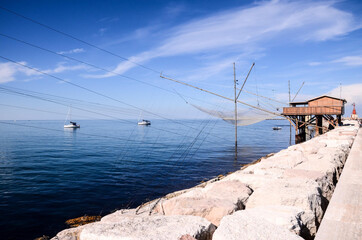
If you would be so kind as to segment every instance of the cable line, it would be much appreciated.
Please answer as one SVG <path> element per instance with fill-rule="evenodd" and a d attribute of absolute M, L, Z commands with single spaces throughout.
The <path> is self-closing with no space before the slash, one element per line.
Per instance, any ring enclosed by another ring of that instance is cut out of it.
<path fill-rule="evenodd" d="M 42 127 L 36 126 L 34 126 L 23 124 L 8 122 L 0 121 L 0 124 L 9 125 L 19 126 L 32 128 L 46 130 L 51 131 L 60 132 L 64 133 L 64 130 L 55 129 Z M 132 141 L 137 142 L 139 141 L 127 139 L 116 137 L 109 136 L 103 135 L 92 134 L 84 133 L 80 133 L 80 134 L 89 136 L 98 137 L 108 138 L 113 139 L 125 141 Z M 78 135 L 78 132 L 77 133 Z"/>
<path fill-rule="evenodd" d="M 0 36 L 2 36 L 10 39 L 27 45 L 44 51 L 63 57 L 72 60 L 86 65 L 106 72 L 111 73 L 124 78 L 142 83 L 159 89 L 169 92 L 174 94 L 174 92 L 172 91 L 144 81 L 131 77 L 106 69 L 84 61 L 71 57 L 64 54 L 53 51 L 34 44 L 25 41 L 8 35 L 1 33 L 0 32 Z"/>
<path fill-rule="evenodd" d="M 64 32 L 56 29 L 52 27 L 28 17 L 16 12 L 6 8 L 2 6 L 0 6 L 0 10 L 1 9 L 15 15 L 46 28 L 65 36 L 82 43 L 92 47 L 109 54 L 119 58 L 125 61 L 127 61 L 133 64 L 143 68 L 151 71 L 155 73 L 160 74 L 160 71 L 151 68 L 133 61 L 125 57 L 123 57 L 115 53 L 109 51 L 103 48 L 97 46 L 88 42 Z"/>
<path fill-rule="evenodd" d="M 120 103 L 131 107 L 148 113 L 161 118 L 166 119 L 173 122 L 184 126 L 189 127 L 181 122 L 166 118 L 160 115 L 141 108 L 125 102 L 98 92 L 82 86 L 78 84 L 74 83 L 71 82 L 56 76 L 44 72 L 35 68 L 26 65 L 15 61 L 0 55 L 0 58 L 7 60 L 16 64 L 32 70 L 53 78 L 84 90 L 95 94 L 103 97 Z M 216 137 L 224 140 L 226 140 L 216 135 L 214 136 Z"/>
<path fill-rule="evenodd" d="M 34 48 L 36 48 L 46 52 L 66 58 L 73 61 L 78 62 L 80 63 L 102 71 L 114 74 L 117 76 L 141 83 L 161 90 L 168 92 L 172 94 L 175 94 L 175 92 L 165 88 L 146 82 L 132 77 L 117 73 L 117 72 L 106 69 L 107 68 L 100 67 L 91 63 L 86 62 L 82 60 L 62 54 L 34 44 L 25 41 L 2 33 L 0 33 L 0 36 L 2 36 L 12 40 L 15 41 L 25 44 Z M 189 98 L 209 104 L 211 104 L 209 102 L 191 97 L 188 96 Z"/>
<path fill-rule="evenodd" d="M 130 120 L 122 119 L 109 115 L 89 110 L 86 109 L 73 106 L 72 107 L 72 108 L 87 112 L 100 115 L 124 122 L 134 124 L 134 122 Z M 67 105 L 60 102 L 55 101 L 50 99 L 46 99 L 41 97 L 35 96 L 29 94 L 17 92 L 12 90 L 8 90 L 10 91 L 14 93 L 15 93 L 26 96 L 50 102 L 60 105 L 67 106 Z M 155 129 L 161 131 L 170 133 L 184 137 L 184 135 L 177 132 L 172 131 L 161 128 L 153 127 Z M 0 89 L 4 89 L 4 88 L 0 86 Z M 219 136 L 215 135 L 213 136 L 217 137 Z M 221 139 L 224 139 L 220 137 L 218 137 Z M 213 142 L 209 141 L 207 141 L 211 143 Z M 187 125 L 186 127 L 188 127 Z M 225 138 L 224 140 L 226 140 Z"/>

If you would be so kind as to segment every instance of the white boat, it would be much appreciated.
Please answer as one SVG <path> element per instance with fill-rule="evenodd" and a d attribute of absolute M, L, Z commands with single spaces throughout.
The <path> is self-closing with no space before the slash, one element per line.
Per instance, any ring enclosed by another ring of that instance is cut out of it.
<path fill-rule="evenodd" d="M 71 121 L 71 108 L 69 108 L 68 111 L 67 117 L 64 124 L 64 128 L 71 128 L 75 129 L 76 128 L 80 128 L 80 125 L 75 122 Z M 66 123 L 69 118 L 69 124 L 66 124 Z"/>
<path fill-rule="evenodd" d="M 151 122 L 148 120 L 141 120 L 143 121 L 139 121 L 138 124 L 139 125 L 151 125 Z"/>
<path fill-rule="evenodd" d="M 80 125 L 79 124 L 75 124 L 77 123 L 75 122 L 70 121 L 70 123 L 65 125 L 64 124 L 64 128 L 80 128 Z"/>
<path fill-rule="evenodd" d="M 281 130 L 283 128 L 279 127 L 273 127 L 273 130 Z"/>

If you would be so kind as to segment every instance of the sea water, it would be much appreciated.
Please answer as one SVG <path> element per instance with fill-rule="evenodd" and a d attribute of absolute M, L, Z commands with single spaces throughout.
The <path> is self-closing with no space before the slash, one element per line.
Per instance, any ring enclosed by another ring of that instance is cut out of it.
<path fill-rule="evenodd" d="M 276 152 L 289 146 L 289 122 L 280 120 L 264 121 L 253 125 L 238 127 L 238 155 L 235 159 L 234 126 L 220 120 L 151 120 L 151 126 L 138 126 L 136 120 L 128 122 L 104 120 L 84 120 L 78 122 L 80 129 L 63 129 L 63 121 L 0 121 L 0 227 L 1 239 L 32 239 L 45 235 L 52 237 L 59 231 L 67 227 L 64 222 L 69 219 L 87 215 L 104 215 L 121 208 L 131 208 L 174 191 L 191 187 L 205 180 L 240 169 L 242 165 L 253 161 L 272 152 Z M 273 126 L 282 126 L 280 131 L 272 131 Z"/>

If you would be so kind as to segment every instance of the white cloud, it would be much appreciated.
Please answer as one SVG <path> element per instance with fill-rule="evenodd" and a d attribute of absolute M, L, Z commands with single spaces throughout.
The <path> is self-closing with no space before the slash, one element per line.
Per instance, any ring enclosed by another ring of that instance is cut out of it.
<path fill-rule="evenodd" d="M 13 63 L 0 63 L 0 83 L 4 83 L 13 81 L 14 79 L 14 74 L 15 74 L 17 70 Z"/>
<path fill-rule="evenodd" d="M 310 66 L 318 66 L 322 64 L 322 62 L 311 62 L 307 64 Z"/>
<path fill-rule="evenodd" d="M 29 65 L 25 62 L 23 61 L 18 64 L 12 62 L 0 63 L 0 84 L 3 83 L 10 82 L 16 80 L 16 75 L 23 74 L 28 77 L 31 76 L 39 76 L 43 74 L 41 72 L 48 73 L 49 74 L 66 72 L 67 71 L 74 71 L 78 70 L 87 69 L 87 66 L 83 65 L 73 65 L 75 66 L 67 65 L 63 64 L 65 63 L 60 63 L 53 69 L 43 70 L 39 70 L 40 72 L 36 71 L 37 69 L 38 68 L 30 69 L 24 66 Z M 26 80 L 29 81 L 29 79 Z"/>
<path fill-rule="evenodd" d="M 339 98 L 341 94 L 341 97 L 347 100 L 348 104 L 356 103 L 356 105 L 361 106 L 362 106 L 362 83 L 357 83 L 359 84 L 343 85 L 341 90 L 340 87 L 338 87 L 330 91 L 328 94 L 329 95 Z"/>
<path fill-rule="evenodd" d="M 225 11 L 178 26 L 173 29 L 167 31 L 166 40 L 159 46 L 129 58 L 141 64 L 154 58 L 215 51 L 219 51 L 241 53 L 250 46 L 261 45 L 267 40 L 279 38 L 284 40 L 292 42 L 299 41 L 323 41 L 342 36 L 361 27 L 361 23 L 357 23 L 353 15 L 349 13 L 338 9 L 334 7 L 334 2 L 322 1 L 323 2 L 303 1 L 270 1 L 253 5 L 248 8 L 240 8 L 235 10 Z M 122 74 L 136 65 L 129 62 L 122 62 L 112 71 Z M 116 75 L 108 73 L 103 75 L 92 76 L 96 78 L 110 77 Z"/>
<path fill-rule="evenodd" d="M 72 65 L 66 65 L 63 63 L 58 63 L 56 68 L 47 70 L 44 70 L 43 72 L 51 74 L 52 73 L 60 73 L 68 71 L 73 71 L 87 69 L 88 67 L 84 65 L 80 64 L 81 65 L 76 65 L 70 66 Z"/>
<path fill-rule="evenodd" d="M 84 52 L 86 51 L 82 48 L 74 48 L 76 49 L 72 49 L 67 51 L 63 51 L 57 52 L 60 54 L 68 54 L 79 53 Z"/>
<path fill-rule="evenodd" d="M 28 76 L 40 75 L 40 73 L 34 70 L 20 66 L 23 65 L 27 65 L 27 63 L 25 62 L 19 62 L 19 64 L 18 64 L 11 62 L 7 62 L 5 63 L 0 63 L 0 83 L 4 83 L 14 81 L 15 79 L 15 75 L 18 73 L 22 73 Z"/>
<path fill-rule="evenodd" d="M 362 64 L 362 56 L 347 56 L 340 58 L 333 61 L 335 63 L 343 63 L 344 65 L 351 66 L 361 66 Z"/>

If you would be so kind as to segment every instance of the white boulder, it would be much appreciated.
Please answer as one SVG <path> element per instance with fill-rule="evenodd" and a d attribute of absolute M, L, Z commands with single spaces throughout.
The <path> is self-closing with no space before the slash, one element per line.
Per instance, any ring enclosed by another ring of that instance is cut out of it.
<path fill-rule="evenodd" d="M 220 225 L 214 233 L 213 240 L 241 240 L 239 239 L 248 240 L 268 240 L 272 239 L 285 240 L 300 240 L 304 239 L 293 233 L 283 227 L 277 225 L 266 220 L 261 216 L 257 216 L 254 214 L 250 214 L 246 211 L 238 211 L 233 214 L 225 217 L 221 221 Z"/>
<path fill-rule="evenodd" d="M 203 218 L 194 216 L 147 216 L 149 217 L 141 216 L 125 216 L 116 222 L 99 222 L 86 225 L 80 234 L 80 240 L 160 240 L 178 240 L 185 235 L 189 235 L 199 240 L 211 240 L 212 235 L 216 228 L 215 226 Z"/>

